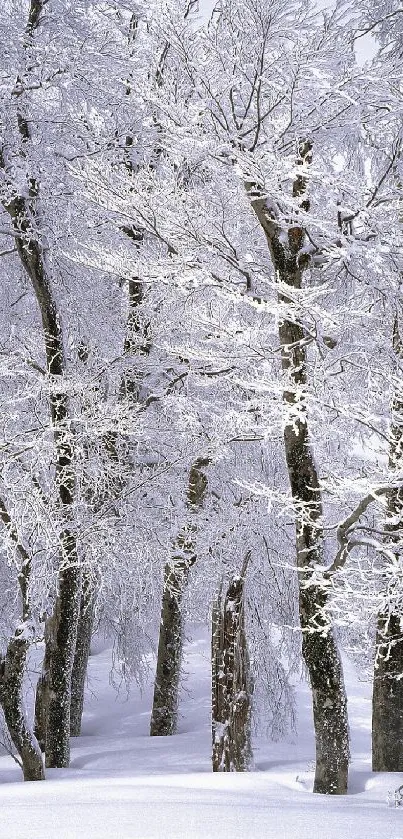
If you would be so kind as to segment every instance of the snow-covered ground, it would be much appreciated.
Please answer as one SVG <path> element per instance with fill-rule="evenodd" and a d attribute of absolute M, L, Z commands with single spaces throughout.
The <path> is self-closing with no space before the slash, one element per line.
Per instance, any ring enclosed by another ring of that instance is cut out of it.
<path fill-rule="evenodd" d="M 351 664 L 346 665 L 352 744 L 352 758 L 349 796 L 340 798 L 312 795 L 314 749 L 309 694 L 304 684 L 299 689 L 299 734 L 295 742 L 270 743 L 261 739 L 255 743 L 255 771 L 247 774 L 212 774 L 210 767 L 209 688 L 209 667 L 207 634 L 198 628 L 187 648 L 186 679 L 182 697 L 180 730 L 177 736 L 169 738 L 150 738 L 148 734 L 151 693 L 149 688 L 140 699 L 135 690 L 128 701 L 124 695 L 117 696 L 109 684 L 110 650 L 101 650 L 90 658 L 88 690 L 82 737 L 73 741 L 71 769 L 47 771 L 48 779 L 45 783 L 22 783 L 21 772 L 8 756 L 0 757 L 0 839 L 178 839 L 357 839 L 403 839 L 403 808 L 390 809 L 386 804 L 387 792 L 403 782 L 403 775 L 372 774 L 370 768 L 370 687 L 358 681 Z"/>

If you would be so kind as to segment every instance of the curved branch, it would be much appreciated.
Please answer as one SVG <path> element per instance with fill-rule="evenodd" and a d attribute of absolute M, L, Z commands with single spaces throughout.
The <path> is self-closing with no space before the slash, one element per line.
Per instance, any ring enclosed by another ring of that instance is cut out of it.
<path fill-rule="evenodd" d="M 354 530 L 354 526 L 372 503 L 378 499 L 378 496 L 386 494 L 392 488 L 389 486 L 381 487 L 366 495 L 346 519 L 340 523 L 337 529 L 337 539 L 339 546 L 336 556 L 332 564 L 326 570 L 323 576 L 328 581 L 334 574 L 344 566 L 351 551 L 356 546 L 363 543 L 350 539 Z"/>

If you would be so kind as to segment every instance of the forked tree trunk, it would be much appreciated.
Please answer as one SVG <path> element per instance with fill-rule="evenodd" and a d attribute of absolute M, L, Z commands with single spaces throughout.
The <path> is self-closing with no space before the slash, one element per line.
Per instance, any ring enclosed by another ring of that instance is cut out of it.
<path fill-rule="evenodd" d="M 214 772 L 246 771 L 251 767 L 252 759 L 251 736 L 251 680 L 249 659 L 245 629 L 244 608 L 244 573 L 240 576 L 235 576 L 230 580 L 225 596 L 221 593 L 213 606 L 212 627 L 212 766 Z"/>
<path fill-rule="evenodd" d="M 161 736 L 175 734 L 177 729 L 179 692 L 183 647 L 183 628 L 182 599 L 186 587 L 190 569 L 196 560 L 194 545 L 196 522 L 190 518 L 188 523 L 179 534 L 176 541 L 171 562 L 165 566 L 164 576 L 158 652 L 150 730 L 150 736 Z M 187 507 L 190 514 L 194 516 L 199 508 L 203 506 L 208 488 L 208 482 L 204 470 L 210 462 L 205 458 L 199 458 L 193 464 L 190 470 L 187 497 Z"/>
<path fill-rule="evenodd" d="M 401 624 L 401 613 L 392 612 L 378 615 L 372 706 L 372 771 L 387 772 L 403 772 L 403 634 Z M 401 389 L 396 389 L 392 404 L 392 421 L 389 465 L 393 474 L 400 475 L 403 461 L 403 399 Z M 391 542 L 396 544 L 396 554 L 401 556 L 403 531 L 403 489 L 399 486 L 390 490 L 387 496 L 387 515 L 385 528 L 388 532 Z M 403 359 L 403 347 L 400 336 L 398 319 L 396 315 L 394 327 L 393 344 L 397 361 Z"/>
<path fill-rule="evenodd" d="M 306 334 L 297 314 L 294 294 L 301 290 L 304 270 L 309 266 L 309 257 L 304 251 L 305 231 L 298 219 L 300 211 L 296 208 L 294 218 L 290 219 L 286 235 L 281 214 L 260 195 L 261 191 L 255 184 L 247 183 L 246 188 L 253 208 L 265 234 L 279 285 L 279 301 L 281 309 L 279 332 L 283 373 L 286 381 L 283 396 L 285 415 L 284 445 L 291 492 L 295 505 L 297 561 L 299 581 L 299 607 L 302 636 L 302 652 L 308 671 L 312 690 L 316 751 L 316 764 L 314 793 L 343 794 L 347 792 L 349 754 L 349 742 L 346 698 L 340 657 L 326 611 L 327 596 L 323 588 L 313 581 L 313 568 L 323 562 L 322 506 L 318 475 L 310 443 L 305 398 L 307 383 Z M 309 201 L 306 196 L 307 180 L 307 168 L 312 158 L 312 147 L 309 142 L 301 143 L 298 164 L 301 168 L 293 184 L 293 197 L 305 213 L 309 210 Z"/>

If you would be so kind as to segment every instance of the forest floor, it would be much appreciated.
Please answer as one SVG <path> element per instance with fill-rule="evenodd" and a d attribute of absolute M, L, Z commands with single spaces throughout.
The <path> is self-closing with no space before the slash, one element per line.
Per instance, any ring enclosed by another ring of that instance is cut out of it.
<path fill-rule="evenodd" d="M 179 733 L 171 738 L 149 738 L 148 733 L 152 688 L 148 687 L 140 698 L 136 688 L 128 699 L 123 689 L 118 696 L 109 682 L 111 653 L 101 645 L 90 658 L 87 697 L 82 736 L 73 740 L 71 767 L 67 770 L 48 770 L 46 783 L 22 783 L 20 770 L 7 755 L 0 756 L 0 839 L 403 839 L 403 807 L 389 808 L 386 802 L 388 790 L 394 790 L 403 780 L 400 774 L 372 774 L 370 766 L 370 686 L 358 680 L 353 665 L 347 662 L 346 667 L 352 746 L 349 796 L 329 797 L 312 794 L 314 747 L 309 691 L 305 684 L 298 686 L 298 735 L 276 744 L 258 737 L 254 745 L 255 771 L 244 774 L 212 774 L 210 760 L 210 702 L 209 645 L 205 631 L 197 628 L 187 646 L 186 679 L 183 687 Z"/>

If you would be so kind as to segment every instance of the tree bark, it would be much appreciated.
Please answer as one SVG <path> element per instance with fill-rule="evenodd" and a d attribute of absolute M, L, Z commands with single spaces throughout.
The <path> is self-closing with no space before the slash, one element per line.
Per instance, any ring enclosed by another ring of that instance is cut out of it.
<path fill-rule="evenodd" d="M 14 545 L 21 561 L 21 566 L 18 576 L 18 580 L 22 605 L 22 625 L 16 630 L 13 638 L 9 641 L 5 656 L 0 658 L 0 701 L 9 733 L 22 762 L 24 780 L 43 780 L 45 776 L 43 762 L 40 747 L 30 727 L 25 709 L 24 694 L 24 677 L 26 666 L 26 659 L 31 641 L 31 616 L 29 592 L 29 584 L 31 572 L 31 557 L 19 538 L 17 529 L 2 499 L 0 497 L 0 518 L 7 530 L 10 538 Z"/>
<path fill-rule="evenodd" d="M 40 747 L 29 725 L 25 709 L 23 690 L 23 682 L 26 663 L 26 656 L 31 642 L 24 637 L 24 629 L 16 632 L 14 637 L 9 642 L 5 656 L 0 660 L 0 701 L 2 706 L 7 727 L 14 745 L 21 758 L 24 778 L 25 781 L 36 781 L 45 779 L 45 774 L 42 756 Z"/>
<path fill-rule="evenodd" d="M 400 615 L 393 614 L 389 616 L 379 615 L 376 639 L 376 661 L 374 675 L 372 706 L 372 770 L 378 772 L 403 772 L 403 766 L 403 641 Z"/>
<path fill-rule="evenodd" d="M 212 628 L 212 764 L 214 772 L 246 771 L 251 767 L 252 759 L 251 736 L 251 683 L 250 668 L 245 629 L 244 610 L 244 582 L 245 572 L 240 576 L 234 576 L 229 582 L 225 597 L 220 594 L 213 607 Z"/>
<path fill-rule="evenodd" d="M 163 736 L 175 734 L 177 729 L 179 692 L 183 647 L 183 620 L 181 603 L 186 586 L 190 569 L 196 560 L 194 548 L 194 539 L 196 528 L 195 522 L 190 520 L 177 537 L 171 562 L 166 565 L 164 575 L 158 653 L 150 731 L 150 736 Z M 187 497 L 187 508 L 193 516 L 203 504 L 207 493 L 208 483 L 204 470 L 209 464 L 208 458 L 199 458 L 193 464 L 190 470 Z"/>
<path fill-rule="evenodd" d="M 71 691 L 70 734 L 74 737 L 80 736 L 83 710 L 85 685 L 91 641 L 95 615 L 96 597 L 94 582 L 88 575 L 84 574 L 81 597 L 80 611 L 72 676 Z"/>
<path fill-rule="evenodd" d="M 389 611 L 378 615 L 372 705 L 372 771 L 402 772 L 403 768 L 403 636 L 401 625 L 401 613 Z M 396 388 L 392 403 L 392 421 L 389 466 L 393 474 L 400 475 L 403 458 L 403 402 L 401 394 Z M 398 556 L 402 538 L 403 506 L 403 488 L 394 486 L 387 494 L 386 528 Z M 393 345 L 397 362 L 403 360 L 403 347 L 400 336 L 398 318 L 396 314 L 393 333 Z"/>
<path fill-rule="evenodd" d="M 59 589 L 54 612 L 54 632 L 51 636 L 49 680 L 49 688 L 47 714 L 46 743 L 45 748 L 46 756 L 45 763 L 47 767 L 68 767 L 70 762 L 70 723 L 71 681 L 75 650 L 79 610 L 80 586 L 80 576 L 76 565 L 71 565 L 71 553 L 68 560 L 69 566 L 59 571 Z"/>
<path fill-rule="evenodd" d="M 45 752 L 46 742 L 46 734 L 48 714 L 49 696 L 49 673 L 51 654 L 51 647 L 50 640 L 51 626 L 54 616 L 50 616 L 45 624 L 45 649 L 41 672 L 37 684 L 35 696 L 34 732 L 42 752 Z"/>
<path fill-rule="evenodd" d="M 176 734 L 177 729 L 179 687 L 183 648 L 183 625 L 181 607 L 181 603 L 187 571 L 186 567 L 180 568 L 175 557 L 172 564 L 167 564 L 164 571 L 164 578 L 157 663 L 150 730 L 150 736 L 164 736 Z"/>
<path fill-rule="evenodd" d="M 46 767 L 64 767 L 69 765 L 70 755 L 69 741 L 70 721 L 70 688 L 79 610 L 80 582 L 80 570 L 76 546 L 76 537 L 69 520 L 74 502 L 75 486 L 72 462 L 73 458 L 73 448 L 69 430 L 69 419 L 67 395 L 56 386 L 61 384 L 65 370 L 63 339 L 57 309 L 46 270 L 40 244 L 30 236 L 30 212 L 25 198 L 14 198 L 8 207 L 17 235 L 16 244 L 22 263 L 32 282 L 42 318 L 48 371 L 51 385 L 49 398 L 56 453 L 56 465 L 55 480 L 67 527 L 60 533 L 60 568 L 58 582 L 58 591 L 51 634 L 49 638 L 50 647 L 48 676 L 49 680 L 47 714 L 46 749 Z"/>
<path fill-rule="evenodd" d="M 296 389 L 284 391 L 284 401 L 287 409 L 295 407 L 301 413 L 285 425 L 284 434 L 285 452 L 291 490 L 297 511 L 296 524 L 297 565 L 299 577 L 299 609 L 302 634 L 302 653 L 310 678 L 312 693 L 316 748 L 316 766 L 314 792 L 332 794 L 343 794 L 347 792 L 349 748 L 347 705 L 340 657 L 334 637 L 326 616 L 327 593 L 321 587 L 311 582 L 312 568 L 323 563 L 323 537 L 321 527 L 322 508 L 318 476 L 313 454 L 310 445 L 307 420 L 304 414 L 304 406 L 298 403 L 296 390 L 306 385 L 304 338 L 303 328 L 285 319 L 279 328 L 284 368 L 290 375 Z"/>
<path fill-rule="evenodd" d="M 69 766 L 70 688 L 77 627 L 80 586 L 80 573 L 72 515 L 75 496 L 75 485 L 73 465 L 73 447 L 70 425 L 68 400 L 63 384 L 65 364 L 62 329 L 42 243 L 36 232 L 38 226 L 39 184 L 27 171 L 26 178 L 27 191 L 20 193 L 12 179 L 13 165 L 8 163 L 5 148 L 0 153 L 0 165 L 9 181 L 9 199 L 4 204 L 15 232 L 15 245 L 22 265 L 31 282 L 37 301 L 42 322 L 49 384 L 49 403 L 55 446 L 55 481 L 65 524 L 60 536 L 60 559 L 57 597 L 50 640 L 49 671 L 46 744 L 46 766 Z M 30 0 L 24 46 L 30 47 L 45 5 L 44 0 Z M 17 108 L 17 121 L 21 144 L 20 160 L 25 162 L 27 146 L 31 141 L 29 123 L 26 116 Z"/>
<path fill-rule="evenodd" d="M 283 397 L 286 418 L 284 432 L 285 455 L 291 491 L 296 510 L 296 542 L 299 583 L 299 609 L 302 634 L 302 654 L 308 670 L 312 690 L 316 751 L 316 764 L 314 793 L 343 794 L 347 792 L 349 749 L 347 706 L 340 656 L 326 612 L 327 596 L 323 588 L 312 581 L 312 573 L 315 566 L 323 563 L 322 504 L 317 470 L 310 442 L 305 398 L 307 377 L 306 334 L 295 310 L 295 302 L 286 289 L 298 292 L 302 287 L 303 274 L 309 263 L 309 256 L 302 250 L 307 236 L 299 218 L 301 211 L 308 212 L 310 204 L 306 195 L 307 183 L 307 167 L 312 161 L 312 146 L 308 141 L 300 144 L 300 155 L 297 163 L 300 169 L 293 186 L 293 197 L 298 207 L 287 225 L 268 204 L 256 184 L 247 183 L 246 188 L 252 205 L 266 238 L 279 285 L 279 301 L 282 312 L 279 328 L 282 366 L 286 381 Z"/>

